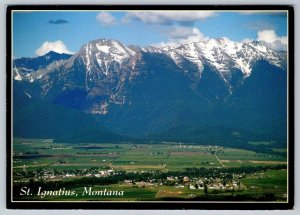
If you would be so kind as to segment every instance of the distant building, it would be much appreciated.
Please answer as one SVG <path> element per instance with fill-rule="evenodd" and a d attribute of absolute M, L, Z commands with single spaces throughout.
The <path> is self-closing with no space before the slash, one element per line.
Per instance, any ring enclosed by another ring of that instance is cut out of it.
<path fill-rule="evenodd" d="M 145 187 L 146 183 L 143 181 L 139 182 L 136 182 L 136 184 L 137 186 L 142 188 Z"/>
<path fill-rule="evenodd" d="M 189 177 L 185 176 L 183 179 L 183 183 L 184 181 L 185 183 L 190 181 Z"/>
<path fill-rule="evenodd" d="M 189 187 L 189 189 L 194 189 L 192 190 L 196 189 L 195 186 L 190 184 Z"/>
<path fill-rule="evenodd" d="M 133 183 L 132 182 L 132 180 L 124 180 L 124 183 L 129 184 Z"/>
<path fill-rule="evenodd" d="M 172 177 L 167 177 L 167 180 L 170 181 L 175 181 L 175 178 L 171 176 Z"/>

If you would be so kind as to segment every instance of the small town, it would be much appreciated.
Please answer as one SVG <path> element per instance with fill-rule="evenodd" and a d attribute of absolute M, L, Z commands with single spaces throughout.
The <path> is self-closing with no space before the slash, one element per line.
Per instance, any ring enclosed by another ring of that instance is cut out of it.
<path fill-rule="evenodd" d="M 22 171 L 14 171 L 15 177 L 14 183 L 27 183 L 31 180 L 36 182 L 41 181 L 62 181 L 66 180 L 88 178 L 92 179 L 103 179 L 120 178 L 124 180 L 117 181 L 118 184 L 123 186 L 143 188 L 148 187 L 169 186 L 178 189 L 187 188 L 191 190 L 203 190 L 203 192 L 226 191 L 242 190 L 246 188 L 239 181 L 247 176 L 245 173 L 239 174 L 232 174 L 220 172 L 217 177 L 192 177 L 180 174 L 178 176 L 168 175 L 167 173 L 161 174 L 157 174 L 153 171 L 131 172 L 127 173 L 123 171 L 116 171 L 113 169 L 108 169 L 102 170 L 94 168 L 89 169 L 61 171 L 41 169 L 34 171 L 27 171 L 25 166 Z M 251 178 L 264 178 L 267 176 L 262 172 L 251 174 Z M 252 186 L 246 189 L 256 189 Z M 101 183 L 101 180 L 98 182 Z"/>

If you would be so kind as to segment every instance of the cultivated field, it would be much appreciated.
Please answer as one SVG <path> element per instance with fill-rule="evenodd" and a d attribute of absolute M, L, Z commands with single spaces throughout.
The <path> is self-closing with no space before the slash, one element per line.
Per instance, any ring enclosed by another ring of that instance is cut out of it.
<path fill-rule="evenodd" d="M 17 200 L 67 200 L 136 201 L 173 200 L 179 199 L 192 200 L 225 200 L 286 201 L 287 187 L 287 157 L 280 153 L 265 154 L 241 149 L 227 148 L 215 146 L 179 143 L 143 144 L 129 143 L 115 144 L 111 143 L 103 144 L 79 144 L 55 143 L 51 140 L 25 139 L 15 139 L 13 145 L 13 174 L 14 196 Z M 43 185 L 56 190 L 60 188 L 57 184 L 66 189 L 71 189 L 76 192 L 76 196 L 56 195 L 51 195 L 43 197 L 37 195 L 29 196 L 20 196 L 21 187 L 32 185 L 36 190 Z M 93 194 L 89 195 L 83 195 L 85 187 L 90 187 L 94 190 L 123 190 L 123 196 L 106 196 Z M 279 153 L 283 150 L 276 149 Z"/>
<path fill-rule="evenodd" d="M 13 157 L 13 168 L 18 169 L 25 168 L 30 170 L 44 166 L 50 169 L 72 169 L 76 168 L 103 167 L 109 166 L 116 169 L 122 169 L 128 171 L 136 171 L 159 170 L 166 171 L 181 170 L 193 167 L 227 167 L 249 165 L 267 165 L 286 164 L 286 156 L 271 154 L 258 153 L 240 149 L 227 148 L 216 146 L 204 146 L 175 143 L 153 144 L 133 144 L 129 143 L 119 144 L 81 144 L 53 143 L 52 140 L 33 140 L 15 139 L 13 147 L 14 156 Z"/>

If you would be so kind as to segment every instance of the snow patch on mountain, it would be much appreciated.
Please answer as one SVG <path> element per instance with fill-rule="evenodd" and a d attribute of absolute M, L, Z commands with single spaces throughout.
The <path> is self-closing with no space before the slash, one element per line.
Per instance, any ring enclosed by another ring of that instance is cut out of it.
<path fill-rule="evenodd" d="M 247 77 L 251 74 L 251 70 L 249 62 L 248 62 L 241 58 L 237 58 L 236 61 L 236 62 L 238 66 L 237 68 L 240 68 L 243 73 Z"/>
<path fill-rule="evenodd" d="M 211 39 L 204 41 L 194 42 L 187 44 L 183 44 L 176 46 L 168 46 L 160 48 L 156 48 L 148 47 L 143 49 L 143 51 L 150 52 L 164 53 L 171 57 L 176 64 L 180 67 L 184 59 L 189 61 L 197 66 L 201 78 L 201 74 L 204 68 L 203 64 L 208 64 L 214 67 L 219 72 L 226 82 L 229 82 L 231 70 L 237 69 L 241 70 L 245 78 L 251 74 L 251 68 L 253 64 L 259 60 L 266 60 L 278 67 L 285 68 L 286 54 L 281 52 L 276 51 L 257 41 L 245 42 L 236 42 L 232 41 L 227 38 L 219 38 L 217 39 Z"/>
<path fill-rule="evenodd" d="M 90 64 L 90 60 L 91 50 L 89 46 L 89 44 L 87 44 L 86 47 L 86 56 L 85 54 L 86 58 L 86 63 L 87 71 L 90 71 L 91 69 Z"/>
<path fill-rule="evenodd" d="M 22 81 L 22 77 L 18 71 L 18 70 L 15 66 L 14 69 L 13 68 L 15 74 L 14 79 L 18 81 Z"/>
<path fill-rule="evenodd" d="M 32 97 L 29 93 L 25 92 L 25 94 L 29 97 L 27 98 L 32 98 Z"/>
<path fill-rule="evenodd" d="M 79 53 L 81 56 L 83 51 L 85 56 L 84 62 L 87 70 L 89 73 L 91 70 L 96 71 L 102 72 L 102 73 L 107 76 L 112 64 L 120 66 L 124 63 L 123 62 L 135 55 L 136 52 L 128 47 L 127 47 L 118 41 L 114 40 L 102 39 L 92 41 L 85 45 L 83 49 Z"/>
<path fill-rule="evenodd" d="M 106 45 L 104 45 L 96 44 L 96 46 L 98 50 L 107 54 L 109 53 L 110 47 Z"/>

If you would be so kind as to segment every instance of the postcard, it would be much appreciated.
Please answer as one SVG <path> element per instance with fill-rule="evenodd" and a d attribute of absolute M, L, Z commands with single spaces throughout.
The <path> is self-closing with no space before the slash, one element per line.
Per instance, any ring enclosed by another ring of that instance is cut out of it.
<path fill-rule="evenodd" d="M 79 5 L 65 6 L 12 5 L 7 7 L 7 208 L 60 209 L 293 209 L 294 199 L 294 14 L 293 7 L 288 5 L 262 6 L 143 5 L 137 6 Z"/>

